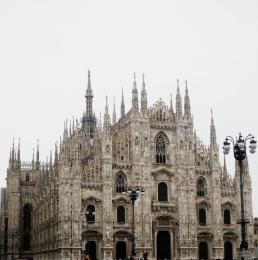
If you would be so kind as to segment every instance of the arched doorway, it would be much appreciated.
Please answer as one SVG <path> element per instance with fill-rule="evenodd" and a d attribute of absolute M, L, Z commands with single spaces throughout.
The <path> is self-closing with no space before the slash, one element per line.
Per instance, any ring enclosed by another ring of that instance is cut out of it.
<path fill-rule="evenodd" d="M 199 260 L 208 260 L 208 246 L 207 242 L 200 242 L 199 245 Z"/>
<path fill-rule="evenodd" d="M 96 260 L 96 243 L 93 241 L 88 241 L 86 245 L 85 252 L 86 250 L 86 256 L 87 254 L 89 255 L 91 260 Z"/>
<path fill-rule="evenodd" d="M 228 241 L 224 243 L 224 260 L 233 260 L 233 256 L 232 243 Z"/>
<path fill-rule="evenodd" d="M 159 231 L 157 237 L 157 260 L 165 260 L 163 259 L 170 260 L 171 258 L 171 248 L 170 235 L 168 231 Z"/>
<path fill-rule="evenodd" d="M 118 241 L 116 244 L 116 258 L 117 260 L 121 259 L 121 260 L 126 258 L 127 257 L 126 254 L 126 243 L 123 241 Z"/>

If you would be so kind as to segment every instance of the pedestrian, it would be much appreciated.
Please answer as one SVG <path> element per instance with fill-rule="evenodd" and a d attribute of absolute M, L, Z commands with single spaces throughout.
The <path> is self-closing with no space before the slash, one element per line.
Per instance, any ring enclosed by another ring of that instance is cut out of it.
<path fill-rule="evenodd" d="M 148 253 L 146 251 L 143 255 L 143 259 L 146 260 L 148 260 Z"/>

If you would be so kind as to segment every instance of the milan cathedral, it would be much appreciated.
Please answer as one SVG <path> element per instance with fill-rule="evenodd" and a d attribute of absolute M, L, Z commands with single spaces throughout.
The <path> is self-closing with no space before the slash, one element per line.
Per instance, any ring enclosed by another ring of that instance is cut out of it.
<path fill-rule="evenodd" d="M 133 239 L 137 256 L 147 253 L 150 260 L 168 259 L 172 260 L 195 259 L 225 259 L 230 260 L 236 258 L 241 239 L 240 226 L 237 222 L 240 218 L 239 168 L 236 163 L 234 178 L 229 175 L 225 161 L 222 165 L 219 160 L 219 149 L 213 115 L 211 113 L 210 132 L 210 142 L 207 147 L 198 136 L 194 128 L 187 82 L 185 82 L 185 92 L 182 99 L 178 80 L 175 107 L 172 101 L 168 105 L 160 99 L 152 106 L 148 105 L 144 75 L 142 81 L 141 91 L 138 95 L 136 78 L 133 79 L 131 107 L 126 111 L 123 93 L 121 103 L 120 116 L 116 115 L 115 103 L 111 119 L 107 100 L 103 120 L 95 116 L 93 105 L 93 91 L 89 72 L 85 98 L 87 103 L 81 120 L 73 120 L 70 124 L 66 121 L 62 139 L 56 144 L 52 160 L 52 151 L 47 162 L 40 162 L 39 144 L 30 162 L 21 161 L 20 144 L 13 144 L 10 153 L 9 166 L 7 170 L 7 186 L 1 190 L 0 233 L 0 259 L 30 259 L 41 260 L 72 259 L 76 260 L 83 259 L 88 255 L 93 260 L 125 259 L 131 254 Z M 254 256 L 254 223 L 252 209 L 252 193 L 251 180 L 248 169 L 248 159 L 244 160 L 244 182 L 245 215 L 250 221 L 247 228 L 250 253 Z M 144 192 L 133 203 L 125 191 L 139 187 Z"/>

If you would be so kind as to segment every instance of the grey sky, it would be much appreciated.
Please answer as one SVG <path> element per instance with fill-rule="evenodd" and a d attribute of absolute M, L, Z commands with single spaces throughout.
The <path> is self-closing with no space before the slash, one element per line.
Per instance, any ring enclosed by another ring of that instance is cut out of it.
<path fill-rule="evenodd" d="M 176 78 L 180 79 L 181 93 L 184 93 L 184 79 L 188 80 L 194 124 L 198 135 L 209 145 L 210 109 L 213 107 L 218 141 L 221 146 L 225 135 L 237 135 L 240 130 L 246 135 L 250 132 L 258 137 L 258 121 L 255 114 L 257 110 L 258 62 L 258 1 L 201 1 L 195 0 L 183 1 L 143 1 L 110 1 L 45 1 L 8 1 L 0 0 L 0 116 L 1 120 L 0 149 L 0 185 L 5 185 L 6 169 L 8 165 L 9 148 L 13 137 L 21 139 L 22 160 L 32 160 L 32 150 L 36 145 L 36 139 L 40 138 L 40 152 L 41 160 L 45 160 L 55 142 L 62 133 L 64 119 L 74 116 L 80 117 L 85 107 L 84 98 L 88 68 L 92 73 L 92 85 L 94 93 L 94 104 L 96 115 L 104 111 L 105 94 L 109 95 L 109 107 L 112 112 L 113 96 L 116 96 L 117 113 L 119 112 L 122 85 L 126 98 L 126 111 L 131 104 L 132 72 L 136 72 L 139 88 L 141 84 L 141 74 L 145 73 L 149 105 L 160 97 L 168 102 L 170 92 L 175 98 Z M 254 215 L 258 216 L 258 175 L 257 154 L 249 156 L 250 172 L 253 183 L 253 195 Z M 233 176 L 233 160 L 232 155 L 227 158 L 228 166 Z"/>

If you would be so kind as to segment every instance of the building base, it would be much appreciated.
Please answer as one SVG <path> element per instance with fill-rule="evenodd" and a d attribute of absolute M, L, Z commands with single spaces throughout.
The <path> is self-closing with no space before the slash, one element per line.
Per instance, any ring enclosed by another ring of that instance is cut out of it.
<path fill-rule="evenodd" d="M 237 260 L 251 260 L 253 259 L 251 255 L 250 251 L 246 250 L 239 250 L 237 254 Z"/>

